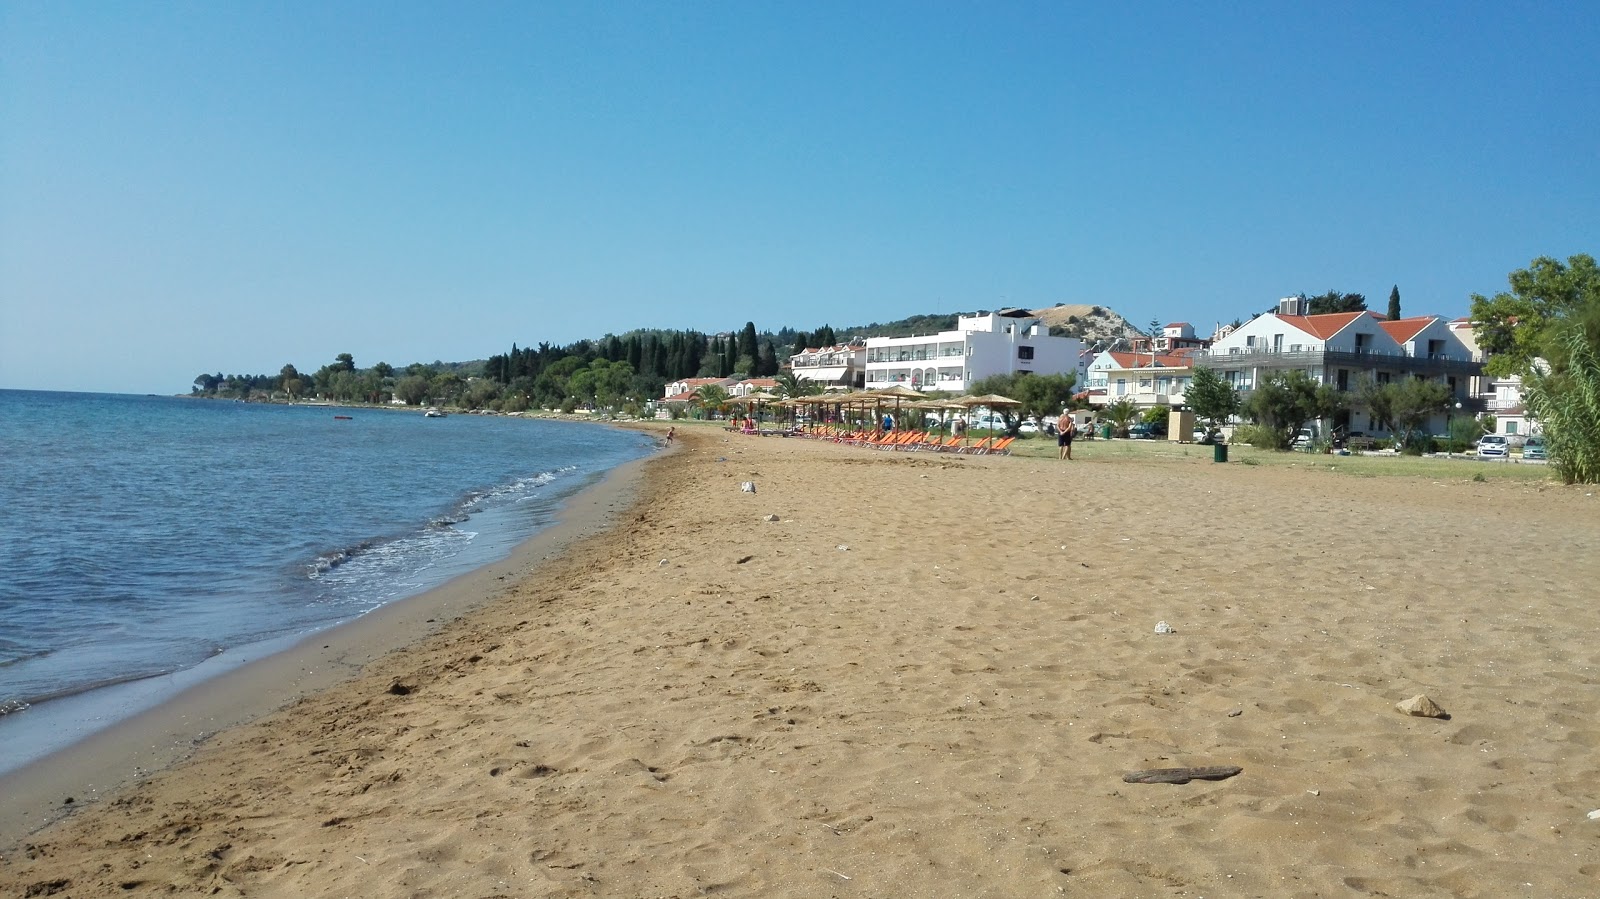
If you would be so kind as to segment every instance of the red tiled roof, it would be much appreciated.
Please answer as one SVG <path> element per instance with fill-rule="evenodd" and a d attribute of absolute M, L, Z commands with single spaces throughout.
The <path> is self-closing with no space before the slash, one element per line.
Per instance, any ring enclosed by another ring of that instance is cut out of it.
<path fill-rule="evenodd" d="M 1139 353 L 1115 351 L 1110 351 L 1110 355 L 1121 367 L 1131 369 L 1151 367 L 1152 358 L 1150 353 Z M 1155 355 L 1154 360 L 1156 365 L 1163 367 L 1183 368 L 1193 365 L 1188 353 L 1166 353 Z"/>
<path fill-rule="evenodd" d="M 1277 315 L 1279 319 L 1321 340 L 1327 340 L 1361 317 L 1369 315 L 1380 318 L 1375 312 L 1368 311 L 1364 312 L 1337 313 L 1299 316 L 1293 315 Z"/>
<path fill-rule="evenodd" d="M 1437 319 L 1433 316 L 1426 316 L 1422 317 L 1409 318 L 1392 321 L 1387 320 L 1380 322 L 1380 326 L 1398 343 L 1404 344 L 1412 339 L 1425 328 Z"/>

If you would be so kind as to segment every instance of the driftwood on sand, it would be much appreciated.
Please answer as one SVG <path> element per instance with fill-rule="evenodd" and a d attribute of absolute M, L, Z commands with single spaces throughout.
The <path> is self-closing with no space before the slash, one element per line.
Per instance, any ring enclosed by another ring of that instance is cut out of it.
<path fill-rule="evenodd" d="M 1137 770 L 1123 775 L 1124 782 L 1151 784 L 1157 783 L 1184 784 L 1196 779 L 1207 780 L 1220 780 L 1234 776 L 1242 772 L 1242 768 L 1238 766 L 1225 765 L 1220 766 L 1184 767 Z"/>

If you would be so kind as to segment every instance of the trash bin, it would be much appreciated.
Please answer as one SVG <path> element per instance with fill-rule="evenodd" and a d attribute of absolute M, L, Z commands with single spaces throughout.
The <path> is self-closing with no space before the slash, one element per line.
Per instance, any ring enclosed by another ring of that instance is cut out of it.
<path fill-rule="evenodd" d="M 1100 435 L 1102 439 L 1111 439 L 1112 426 L 1109 424 L 1105 424 L 1101 426 L 1101 431 Z"/>
<path fill-rule="evenodd" d="M 1227 444 L 1220 442 L 1216 442 L 1213 447 L 1215 463 L 1226 463 L 1228 460 L 1228 448 Z"/>

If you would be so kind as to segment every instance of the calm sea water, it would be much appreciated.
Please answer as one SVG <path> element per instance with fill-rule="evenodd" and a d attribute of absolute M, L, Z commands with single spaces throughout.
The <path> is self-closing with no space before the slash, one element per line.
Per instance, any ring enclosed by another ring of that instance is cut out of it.
<path fill-rule="evenodd" d="M 0 391 L 0 730 L 0 772 L 80 734 L 63 734 L 57 709 L 138 684 L 146 705 L 183 685 L 182 673 L 222 653 L 327 627 L 505 556 L 517 543 L 547 525 L 560 501 L 616 465 L 645 455 L 653 443 L 645 436 L 586 424 L 465 415 L 430 420 L 415 412 L 262 405 L 165 397 Z"/>

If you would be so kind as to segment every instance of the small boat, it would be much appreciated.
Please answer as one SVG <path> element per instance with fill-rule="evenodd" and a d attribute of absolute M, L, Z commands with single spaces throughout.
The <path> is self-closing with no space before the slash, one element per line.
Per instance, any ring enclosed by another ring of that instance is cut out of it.
<path fill-rule="evenodd" d="M 424 416 L 430 418 L 442 418 L 448 416 L 445 412 L 436 407 L 431 407 L 425 411 Z"/>
<path fill-rule="evenodd" d="M 336 420 L 352 420 L 352 416 L 346 415 L 336 415 L 332 417 Z"/>

